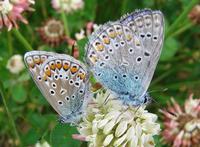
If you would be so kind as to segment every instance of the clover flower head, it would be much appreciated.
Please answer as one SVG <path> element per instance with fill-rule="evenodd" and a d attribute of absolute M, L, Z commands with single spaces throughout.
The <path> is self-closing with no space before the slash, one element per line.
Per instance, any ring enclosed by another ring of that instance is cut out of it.
<path fill-rule="evenodd" d="M 144 106 L 138 107 L 138 108 L 126 106 L 122 105 L 121 101 L 116 100 L 116 96 L 112 94 L 108 90 L 105 92 L 100 92 L 87 107 L 86 115 L 83 119 L 78 129 L 81 135 L 73 135 L 73 138 L 81 140 L 89 141 L 89 146 L 93 147 L 106 146 L 116 146 L 114 147 L 121 146 L 127 147 L 150 146 L 154 146 L 153 136 L 158 134 L 160 130 L 160 124 L 156 123 L 157 115 L 150 113 L 146 110 Z"/>
<path fill-rule="evenodd" d="M 23 61 L 23 59 L 21 55 L 20 55 L 17 54 L 13 56 L 8 60 L 6 68 L 12 73 L 15 74 L 17 74 L 22 71 L 25 67 Z"/>
<path fill-rule="evenodd" d="M 14 27 L 18 28 L 17 21 L 20 21 L 26 24 L 29 22 L 22 16 L 23 11 L 24 12 L 26 11 L 30 11 L 34 10 L 29 6 L 35 3 L 35 1 L 33 0 L 3 0 L 1 1 L 0 2 L 0 29 L 4 27 L 7 27 L 9 31 L 10 30 Z"/>
<path fill-rule="evenodd" d="M 190 12 L 188 16 L 190 20 L 194 23 L 200 24 L 200 5 L 198 4 L 199 5 L 195 5 Z"/>
<path fill-rule="evenodd" d="M 63 23 L 61 21 L 54 19 L 50 19 L 45 22 L 44 22 L 43 26 L 40 27 L 36 30 L 38 31 L 41 38 L 45 43 L 50 45 L 51 46 L 57 46 L 61 44 L 66 38 L 65 39 L 64 28 Z"/>
<path fill-rule="evenodd" d="M 58 11 L 58 12 L 62 12 L 63 11 L 67 13 L 71 13 L 78 10 L 83 8 L 84 6 L 84 1 L 82 0 L 52 0 L 52 7 Z"/>
<path fill-rule="evenodd" d="M 171 99 L 172 103 L 168 105 L 168 106 L 165 110 L 161 110 L 161 112 L 164 116 L 164 129 L 162 133 L 162 135 L 166 143 L 170 144 L 174 147 L 199 147 L 200 143 L 200 99 L 193 99 L 193 95 L 191 94 L 184 104 L 184 107 L 181 107 L 173 98 Z"/>

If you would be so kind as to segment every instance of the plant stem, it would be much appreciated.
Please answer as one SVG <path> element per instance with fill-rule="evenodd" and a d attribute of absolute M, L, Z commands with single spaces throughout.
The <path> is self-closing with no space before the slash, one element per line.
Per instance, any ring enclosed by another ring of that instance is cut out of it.
<path fill-rule="evenodd" d="M 47 18 L 47 9 L 46 11 L 45 1 L 43 0 L 41 0 L 42 13 L 44 18 Z"/>
<path fill-rule="evenodd" d="M 166 33 L 165 39 L 167 39 L 175 30 L 175 28 L 176 30 L 178 26 L 182 23 L 184 19 L 186 19 L 187 16 L 189 12 L 193 7 L 195 5 L 200 1 L 198 0 L 191 0 L 191 2 L 189 4 L 184 10 L 181 14 L 175 21 L 168 29 Z"/>
<path fill-rule="evenodd" d="M 68 24 L 65 12 L 63 10 L 61 14 L 61 16 L 64 24 L 65 34 L 68 36 L 66 37 L 70 37 L 70 33 L 68 28 Z"/>
<path fill-rule="evenodd" d="M 19 31 L 18 29 L 13 29 L 13 32 L 19 41 L 23 44 L 25 48 L 29 51 L 33 50 L 31 46 L 28 42 Z"/>
<path fill-rule="evenodd" d="M 6 96 L 4 86 L 3 88 L 3 84 L 0 80 L 0 94 L 2 98 L 5 109 L 8 116 L 9 121 L 7 122 L 10 122 L 14 132 L 16 138 L 19 142 L 20 145 L 21 143 L 21 142 L 17 129 L 12 115 L 7 105 L 6 101 L 6 97 L 4 96 Z"/>
<path fill-rule="evenodd" d="M 8 47 L 9 55 L 11 56 L 13 53 L 12 38 L 12 37 L 9 31 L 7 34 L 8 43 Z"/>
<path fill-rule="evenodd" d="M 176 31 L 169 36 L 172 37 L 173 37 L 178 35 L 182 33 L 196 24 L 192 23 L 187 23 L 189 24 L 185 25 L 181 28 Z"/>

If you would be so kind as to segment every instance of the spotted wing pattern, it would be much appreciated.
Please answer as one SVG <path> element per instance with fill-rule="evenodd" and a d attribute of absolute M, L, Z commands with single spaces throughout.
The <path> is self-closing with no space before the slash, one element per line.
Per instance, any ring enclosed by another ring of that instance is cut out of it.
<path fill-rule="evenodd" d="M 103 85 L 110 89 L 114 92 L 118 94 L 120 98 L 126 103 L 133 105 L 141 105 L 144 101 L 144 97 L 143 97 L 146 92 L 154 73 L 160 55 L 163 42 L 164 26 L 164 22 L 162 13 L 160 11 L 142 10 L 134 13 L 129 14 L 123 17 L 119 20 L 115 22 L 110 22 L 100 27 L 97 31 L 93 33 L 89 39 L 89 42 L 86 46 L 86 60 L 95 76 Z"/>
<path fill-rule="evenodd" d="M 58 54 L 47 52 L 33 52 L 35 53 L 29 52 L 24 56 L 25 60 L 27 67 L 28 67 L 33 79 L 44 96 L 51 105 L 56 111 L 60 115 L 63 122 L 75 122 L 79 120 L 85 106 L 87 102 L 88 86 L 89 88 L 88 79 L 89 75 L 87 69 L 84 64 L 81 63 L 77 60 L 70 56 L 62 54 Z M 41 62 L 43 55 L 47 57 L 45 61 Z M 38 60 L 36 64 L 35 60 L 33 60 L 37 57 Z"/>

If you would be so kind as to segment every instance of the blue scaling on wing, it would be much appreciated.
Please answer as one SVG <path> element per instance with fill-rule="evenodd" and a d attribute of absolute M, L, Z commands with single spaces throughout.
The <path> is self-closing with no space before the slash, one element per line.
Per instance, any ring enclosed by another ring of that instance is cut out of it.
<path fill-rule="evenodd" d="M 118 95 L 119 99 L 121 99 L 124 103 L 124 104 L 137 106 L 142 104 L 146 102 L 147 92 L 150 83 L 158 61 L 160 56 L 161 51 L 163 42 L 164 26 L 164 21 L 162 13 L 159 11 L 153 11 L 148 9 L 144 9 L 124 16 L 119 20 L 115 22 L 109 22 L 100 27 L 97 31 L 93 33 L 89 39 L 89 42 L 86 46 L 86 60 L 95 76 L 98 81 Z"/>

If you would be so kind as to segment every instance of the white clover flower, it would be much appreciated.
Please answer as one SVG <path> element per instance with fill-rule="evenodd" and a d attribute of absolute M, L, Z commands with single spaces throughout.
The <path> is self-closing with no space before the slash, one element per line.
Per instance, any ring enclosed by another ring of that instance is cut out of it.
<path fill-rule="evenodd" d="M 75 36 L 76 40 L 80 40 L 85 38 L 86 36 L 85 37 L 85 32 L 82 28 L 79 33 L 75 33 Z"/>
<path fill-rule="evenodd" d="M 41 142 L 37 142 L 35 145 L 35 147 L 51 147 L 49 143 L 46 141 L 42 142 L 41 144 Z"/>
<path fill-rule="evenodd" d="M 59 12 L 65 11 L 66 13 L 70 13 L 77 10 L 82 9 L 84 6 L 84 1 L 82 0 L 52 0 L 52 7 L 58 11 Z"/>
<path fill-rule="evenodd" d="M 154 146 L 153 136 L 158 134 L 160 131 L 160 124 L 156 123 L 157 115 L 150 113 L 144 109 L 146 107 L 142 106 L 137 108 L 133 107 L 123 106 L 120 101 L 116 100 L 116 96 L 112 95 L 109 91 L 104 92 L 101 92 L 97 94 L 96 98 L 94 98 L 92 103 L 88 105 L 87 110 L 86 116 L 85 116 L 80 124 L 79 130 L 80 134 L 79 136 L 72 136 L 76 139 L 80 139 L 78 138 L 84 139 L 89 142 L 89 146 L 93 147 L 110 146 L 116 147 L 120 146 L 125 147 L 150 147 Z"/>
<path fill-rule="evenodd" d="M 9 13 L 9 11 L 11 11 L 13 7 L 13 5 L 8 1 L 10 0 L 3 0 L 5 1 L 0 1 L 0 10 L 3 16 L 4 15 L 5 15 Z"/>
<path fill-rule="evenodd" d="M 6 68 L 12 73 L 15 74 L 17 74 L 22 71 L 25 67 L 24 65 L 22 56 L 17 54 L 17 55 L 12 56 L 8 61 L 7 64 Z"/>

